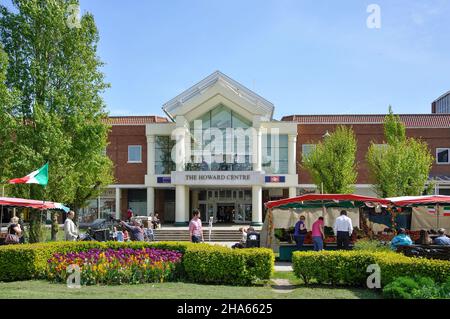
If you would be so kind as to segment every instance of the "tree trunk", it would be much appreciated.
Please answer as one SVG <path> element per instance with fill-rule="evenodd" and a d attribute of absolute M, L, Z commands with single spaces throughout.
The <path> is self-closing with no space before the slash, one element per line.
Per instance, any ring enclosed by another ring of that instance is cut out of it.
<path fill-rule="evenodd" d="M 30 218 L 29 240 L 30 243 L 35 243 L 42 242 L 44 239 L 44 233 L 42 228 L 41 213 L 40 211 L 31 211 Z"/>
<path fill-rule="evenodd" d="M 58 217 L 59 216 L 58 212 L 52 212 L 51 215 L 52 220 L 51 231 L 51 241 L 56 241 L 57 239 L 57 234 L 59 230 Z"/>

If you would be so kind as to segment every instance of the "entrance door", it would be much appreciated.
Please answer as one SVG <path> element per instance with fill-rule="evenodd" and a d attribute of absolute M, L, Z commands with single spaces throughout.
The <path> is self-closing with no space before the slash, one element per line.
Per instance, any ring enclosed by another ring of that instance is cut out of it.
<path fill-rule="evenodd" d="M 217 218 L 218 222 L 223 223 L 232 223 L 234 220 L 235 216 L 235 204 L 233 203 L 218 203 L 217 206 Z"/>
<path fill-rule="evenodd" d="M 214 210 L 215 206 L 213 204 L 209 203 L 199 203 L 199 208 L 201 215 L 201 219 L 203 223 L 208 223 L 211 216 L 212 218 L 213 216 L 213 220 L 215 220 L 214 215 L 215 217 Z"/>
<path fill-rule="evenodd" d="M 237 223 L 246 223 L 251 222 L 252 218 L 252 205 L 250 204 L 237 204 L 237 205 L 234 222 L 235 221 Z"/>

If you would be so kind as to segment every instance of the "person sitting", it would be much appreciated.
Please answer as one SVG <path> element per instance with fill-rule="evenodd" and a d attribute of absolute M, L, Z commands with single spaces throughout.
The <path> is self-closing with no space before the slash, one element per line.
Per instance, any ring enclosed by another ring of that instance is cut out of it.
<path fill-rule="evenodd" d="M 159 216 L 159 214 L 157 213 L 155 213 L 152 219 L 152 222 L 151 222 L 153 226 L 153 229 L 156 229 L 161 228 L 161 222 Z"/>
<path fill-rule="evenodd" d="M 130 241 L 130 239 L 128 231 L 125 229 L 123 232 L 123 241 L 126 242 Z"/>
<path fill-rule="evenodd" d="M 155 241 L 154 233 L 152 228 L 150 227 L 146 228 L 144 228 L 144 237 L 145 241 Z"/>
<path fill-rule="evenodd" d="M 118 231 L 116 226 L 115 228 L 114 226 L 113 236 L 113 240 L 119 242 L 124 242 L 124 233 L 122 231 Z"/>
<path fill-rule="evenodd" d="M 445 235 L 446 231 L 444 228 L 440 228 L 438 231 L 438 235 L 434 240 L 434 244 L 439 245 L 450 246 L 450 238 Z"/>
<path fill-rule="evenodd" d="M 425 230 L 420 230 L 420 236 L 418 240 L 415 243 L 419 245 L 428 245 L 432 244 L 432 240 L 429 236 L 428 232 Z"/>
<path fill-rule="evenodd" d="M 20 238 L 22 234 L 22 230 L 19 223 L 19 218 L 15 216 L 11 218 L 11 222 L 7 229 L 9 230 L 5 239 L 5 244 L 19 244 L 20 242 Z"/>
<path fill-rule="evenodd" d="M 260 235 L 258 232 L 257 233 L 253 227 L 249 227 L 247 231 L 247 237 L 246 244 L 246 248 L 249 248 L 260 247 Z"/>
<path fill-rule="evenodd" d="M 403 246 L 411 246 L 413 243 L 410 237 L 406 234 L 406 230 L 402 228 L 400 229 L 399 230 L 397 236 L 394 237 L 391 242 L 391 246 L 390 244 L 392 250 L 397 250 L 398 247 Z"/>
<path fill-rule="evenodd" d="M 240 242 L 235 244 L 230 248 L 244 248 L 246 246 L 247 238 L 247 230 L 243 227 L 238 229 L 241 233 L 242 235 Z"/>

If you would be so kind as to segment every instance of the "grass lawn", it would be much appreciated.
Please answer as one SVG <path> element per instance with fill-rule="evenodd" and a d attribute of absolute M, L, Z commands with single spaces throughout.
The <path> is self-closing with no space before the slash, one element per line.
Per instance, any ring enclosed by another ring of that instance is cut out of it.
<path fill-rule="evenodd" d="M 44 281 L 26 281 L 7 283 L 0 283 L 1 298 L 19 299 L 24 298 L 42 298 L 46 299 L 59 298 L 106 298 L 111 299 L 118 298 L 137 299 L 141 298 L 146 299 L 156 298 L 161 299 L 272 299 L 280 298 L 291 299 L 369 299 L 380 298 L 379 294 L 366 289 L 342 288 L 332 288 L 325 286 L 305 286 L 290 272 L 285 273 L 277 272 L 273 278 L 288 279 L 293 286 L 291 292 L 278 292 L 272 288 L 273 281 L 269 284 L 251 287 L 239 287 L 182 283 L 165 283 L 134 285 L 112 286 L 91 286 L 78 289 L 71 289 L 62 284 L 55 284 Z"/>

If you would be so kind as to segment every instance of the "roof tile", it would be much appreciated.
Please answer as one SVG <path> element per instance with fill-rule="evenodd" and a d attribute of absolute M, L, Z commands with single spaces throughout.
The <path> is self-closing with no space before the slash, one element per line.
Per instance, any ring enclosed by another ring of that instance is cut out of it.
<path fill-rule="evenodd" d="M 105 122 L 109 124 L 110 125 L 143 125 L 153 123 L 164 123 L 168 122 L 168 119 L 164 117 L 154 116 L 112 116 L 105 119 Z"/>
<path fill-rule="evenodd" d="M 287 121 L 296 122 L 300 124 L 383 124 L 386 114 L 366 115 L 354 115 L 296 115 L 286 116 L 282 118 L 282 121 Z M 400 114 L 400 118 L 406 127 L 412 128 L 443 127 L 450 127 L 450 114 Z"/>

